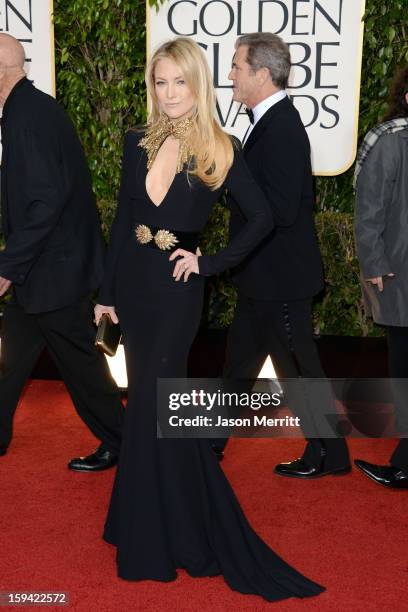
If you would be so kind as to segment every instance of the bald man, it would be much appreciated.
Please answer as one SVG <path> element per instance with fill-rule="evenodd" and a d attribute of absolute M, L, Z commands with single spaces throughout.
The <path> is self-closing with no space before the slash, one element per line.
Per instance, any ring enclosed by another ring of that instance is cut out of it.
<path fill-rule="evenodd" d="M 58 366 L 78 414 L 101 443 L 97 450 L 89 455 L 71 460 L 68 467 L 78 471 L 101 471 L 113 466 L 117 461 L 121 436 L 122 406 L 119 393 L 110 375 L 106 361 L 94 346 L 94 332 L 90 293 L 98 287 L 103 270 L 103 241 L 88 168 L 82 148 L 70 119 L 53 98 L 36 89 L 24 74 L 24 48 L 14 37 L 1 33 L 0 38 L 0 105 L 3 109 L 2 122 L 1 212 L 5 249 L 0 252 L 0 297 L 10 290 L 11 295 L 4 312 L 1 331 L 0 386 L 0 455 L 5 455 L 12 437 L 12 422 L 22 389 L 40 353 L 46 347 Z"/>

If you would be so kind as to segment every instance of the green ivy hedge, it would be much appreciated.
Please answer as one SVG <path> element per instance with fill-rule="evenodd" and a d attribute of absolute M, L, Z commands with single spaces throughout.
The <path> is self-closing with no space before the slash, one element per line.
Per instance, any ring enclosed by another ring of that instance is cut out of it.
<path fill-rule="evenodd" d="M 385 2 L 378 0 L 366 0 L 366 5 L 363 48 L 362 75 L 360 97 L 359 130 L 359 141 L 371 127 L 380 121 L 387 104 L 387 95 L 389 83 L 398 66 L 408 63 L 408 32 L 407 5 L 406 0 L 389 0 Z M 322 211 L 331 210 L 346 212 L 353 212 L 354 200 L 352 185 L 353 166 L 350 170 L 336 177 L 316 177 L 316 201 L 318 209 Z"/>
<path fill-rule="evenodd" d="M 146 4 L 144 0 L 54 0 L 57 99 L 64 105 L 76 125 L 89 161 L 104 232 L 107 236 L 116 205 L 115 200 L 118 188 L 123 135 L 128 127 L 146 121 L 146 100 L 144 83 L 145 47 L 145 16 Z M 316 303 L 314 312 L 316 329 L 327 334 L 362 335 L 378 333 L 363 315 L 352 229 L 353 194 L 351 184 L 352 169 L 337 177 L 316 177 L 316 217 L 318 234 L 325 265 L 326 292 Z M 408 62 L 407 22 L 405 18 L 405 0 L 390 0 L 386 3 L 375 0 L 367 0 L 366 5 L 359 132 L 361 136 L 380 119 L 384 109 L 388 83 L 397 65 Z M 229 325 L 233 313 L 235 294 L 226 274 L 211 281 L 206 315 L 209 326 Z M 215 207 L 211 220 L 206 229 L 203 242 L 206 252 L 213 252 L 226 243 L 227 211 L 221 204 Z M 151 5 L 158 5 L 168 0 L 149 0 Z"/>

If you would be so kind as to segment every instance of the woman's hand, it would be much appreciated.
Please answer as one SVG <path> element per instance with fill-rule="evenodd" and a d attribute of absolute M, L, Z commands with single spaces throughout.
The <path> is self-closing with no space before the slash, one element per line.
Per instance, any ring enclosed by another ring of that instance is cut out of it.
<path fill-rule="evenodd" d="M 178 257 L 179 257 L 174 268 L 173 275 L 176 281 L 179 281 L 184 274 L 184 282 L 188 282 L 187 281 L 191 273 L 199 274 L 198 257 L 201 253 L 198 247 L 196 254 L 180 249 L 175 250 L 170 256 L 169 259 L 171 261 Z"/>
<path fill-rule="evenodd" d="M 108 313 L 111 319 L 114 324 L 118 324 L 119 320 L 116 314 L 115 307 L 111 306 L 106 306 L 98 304 L 94 307 L 95 322 L 97 326 L 103 314 Z"/>

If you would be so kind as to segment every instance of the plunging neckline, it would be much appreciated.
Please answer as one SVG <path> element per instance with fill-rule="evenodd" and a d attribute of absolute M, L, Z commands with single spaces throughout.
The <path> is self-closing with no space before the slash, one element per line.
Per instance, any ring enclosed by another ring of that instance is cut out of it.
<path fill-rule="evenodd" d="M 147 177 L 151 169 L 147 169 L 146 175 L 144 181 L 145 192 L 150 202 L 157 208 L 158 208 L 163 204 L 170 192 L 175 181 L 177 174 L 178 161 L 176 159 L 176 164 L 175 171 L 174 175 L 167 191 L 161 201 L 157 203 L 153 200 L 149 194 L 147 187 Z M 158 151 L 153 162 L 153 166 L 158 154 L 167 139 L 167 137 L 163 142 Z M 178 154 L 180 150 L 180 142 L 176 153 Z"/>
<path fill-rule="evenodd" d="M 172 188 L 178 173 L 177 172 L 175 173 L 167 191 L 164 196 L 160 202 L 156 204 L 156 203 L 151 197 L 148 192 L 146 183 L 149 170 L 146 174 L 144 181 L 144 186 L 146 195 L 151 204 L 157 208 L 161 207 L 164 202 L 168 196 Z"/>

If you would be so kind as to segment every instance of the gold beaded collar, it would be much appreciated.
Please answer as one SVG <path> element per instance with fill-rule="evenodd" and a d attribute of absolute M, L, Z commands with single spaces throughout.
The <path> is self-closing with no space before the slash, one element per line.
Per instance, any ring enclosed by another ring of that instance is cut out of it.
<path fill-rule="evenodd" d="M 192 119 L 188 117 L 179 121 L 172 121 L 163 113 L 158 121 L 150 125 L 147 129 L 145 135 L 139 142 L 139 146 L 146 150 L 148 159 L 147 164 L 148 171 L 150 169 L 161 146 L 168 136 L 172 136 L 180 141 L 177 164 L 176 173 L 180 172 L 185 164 L 190 161 L 192 154 L 190 146 L 189 137 L 193 123 Z"/>

